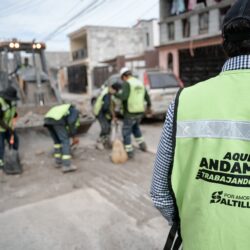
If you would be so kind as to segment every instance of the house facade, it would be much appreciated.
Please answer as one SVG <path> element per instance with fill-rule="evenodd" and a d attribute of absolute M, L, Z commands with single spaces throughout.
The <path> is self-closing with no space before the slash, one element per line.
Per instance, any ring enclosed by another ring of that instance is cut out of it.
<path fill-rule="evenodd" d="M 219 73 L 226 58 L 226 56 L 222 48 L 221 28 L 225 14 L 234 2 L 234 0 L 204 0 L 190 1 L 160 0 L 160 46 L 158 47 L 159 51 L 159 65 L 161 69 L 173 72 L 179 77 L 180 77 L 186 86 L 194 84 L 198 82 L 214 76 Z M 181 3 L 183 5 L 177 5 Z"/>
<path fill-rule="evenodd" d="M 108 59 L 116 57 L 120 55 L 131 55 L 143 53 L 144 49 L 144 41 L 143 30 L 139 28 L 108 27 L 105 26 L 86 26 L 69 34 L 71 51 L 71 61 L 68 68 L 69 88 L 70 92 L 76 92 L 91 93 L 93 88 L 95 87 L 94 69 L 99 66 L 103 66 L 103 62 Z M 95 84 L 99 86 L 99 83 Z"/>

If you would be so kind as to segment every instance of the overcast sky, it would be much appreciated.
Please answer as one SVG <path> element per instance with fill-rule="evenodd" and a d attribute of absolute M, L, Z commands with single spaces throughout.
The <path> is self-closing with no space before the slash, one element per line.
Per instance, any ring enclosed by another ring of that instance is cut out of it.
<path fill-rule="evenodd" d="M 25 40 L 31 40 L 35 39 L 41 41 L 46 41 L 48 50 L 54 51 L 69 50 L 69 42 L 67 36 L 69 33 L 85 25 L 98 25 L 121 26 L 131 26 L 135 24 L 138 19 L 143 19 L 158 18 L 159 8 L 159 0 L 62 0 L 1 0 L 0 21 L 0 39 L 7 39 L 14 38 Z M 56 29 L 65 24 L 55 35 L 54 33 L 50 40 L 48 36 L 53 33 Z M 66 25 L 70 19 L 77 15 L 79 13 L 79 17 L 70 22 Z"/>

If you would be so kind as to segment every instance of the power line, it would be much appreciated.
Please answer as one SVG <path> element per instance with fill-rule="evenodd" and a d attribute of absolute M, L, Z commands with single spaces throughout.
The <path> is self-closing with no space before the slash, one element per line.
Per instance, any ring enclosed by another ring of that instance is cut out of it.
<path fill-rule="evenodd" d="M 100 2 L 95 0 L 90 3 L 90 4 L 85 7 L 79 12 L 68 20 L 55 29 L 55 30 L 45 37 L 45 41 L 51 40 L 55 35 L 57 35 L 65 30 L 71 26 L 74 22 L 75 21 L 79 18 L 84 14 L 87 14 L 93 11 L 101 5 L 107 1 L 108 0 L 103 0 Z"/>
<path fill-rule="evenodd" d="M 66 16 L 72 13 L 74 11 L 72 10 L 76 10 L 74 9 L 79 6 L 80 3 L 81 5 L 82 0 L 77 0 L 77 3 L 65 14 Z"/>
<path fill-rule="evenodd" d="M 12 15 L 16 13 L 16 11 L 22 10 L 22 9 L 27 7 L 35 1 L 32 0 L 26 0 L 28 1 L 18 4 L 16 4 L 16 5 L 9 8 L 5 9 L 4 10 L 0 12 L 1 16 L 1 17 L 5 17 L 9 15 Z"/>
<path fill-rule="evenodd" d="M 159 5 L 159 4 L 158 0 L 157 2 L 153 4 L 153 5 L 140 15 L 139 19 L 143 17 L 144 16 L 149 12 L 155 7 Z"/>
<path fill-rule="evenodd" d="M 17 14 L 29 9 L 32 8 L 36 7 L 42 3 L 44 3 L 44 0 L 29 0 L 25 2 L 20 5 L 13 6 L 13 7 L 8 9 L 1 12 L 0 11 L 0 15 L 2 12 L 2 16 L 1 14 L 0 17 L 5 17 Z"/>
<path fill-rule="evenodd" d="M 117 18 L 117 16 L 118 18 L 120 14 L 126 12 L 124 13 L 128 12 L 128 11 L 133 5 L 134 10 L 136 5 L 136 7 L 142 4 L 140 2 L 139 0 L 136 1 L 133 1 L 128 3 L 127 5 L 123 7 L 119 10 L 113 15 L 101 20 L 99 23 L 99 24 L 103 24 L 104 22 L 111 21 Z"/>
<path fill-rule="evenodd" d="M 28 3 L 26 2 L 31 2 L 31 0 L 27 0 L 24 2 L 20 2 L 20 0 L 17 4 L 16 2 L 12 4 L 5 6 L 3 6 L 0 12 L 1 13 L 11 10 L 14 8 L 15 9 L 17 7 L 23 6 L 21 5 Z"/>

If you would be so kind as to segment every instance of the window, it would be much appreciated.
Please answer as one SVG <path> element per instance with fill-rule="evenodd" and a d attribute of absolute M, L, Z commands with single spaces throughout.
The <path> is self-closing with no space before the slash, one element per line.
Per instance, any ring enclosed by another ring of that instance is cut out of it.
<path fill-rule="evenodd" d="M 208 33 L 209 21 L 209 14 L 210 13 L 206 12 L 199 15 L 199 34 L 204 34 Z"/>
<path fill-rule="evenodd" d="M 156 73 L 149 73 L 149 78 L 151 89 L 155 89 L 170 88 L 179 87 L 179 82 L 175 75 L 170 73 L 162 73 L 158 72 Z"/>
<path fill-rule="evenodd" d="M 174 40 L 175 39 L 174 24 L 173 22 L 169 23 L 168 24 L 168 40 Z"/>
<path fill-rule="evenodd" d="M 182 26 L 183 38 L 191 37 L 190 36 L 190 23 L 189 19 L 183 19 L 182 22 Z"/>
<path fill-rule="evenodd" d="M 150 37 L 148 31 L 146 34 L 146 46 L 149 47 L 150 45 Z"/>
<path fill-rule="evenodd" d="M 168 53 L 167 60 L 168 70 L 169 72 L 173 72 L 173 54 L 172 53 Z"/>

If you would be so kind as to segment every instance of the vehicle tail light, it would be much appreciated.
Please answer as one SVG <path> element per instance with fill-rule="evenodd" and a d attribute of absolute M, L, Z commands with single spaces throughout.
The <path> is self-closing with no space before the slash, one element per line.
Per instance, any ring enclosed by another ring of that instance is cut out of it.
<path fill-rule="evenodd" d="M 144 86 L 147 88 L 151 87 L 150 86 L 149 78 L 147 72 L 145 72 L 144 75 Z"/>
<path fill-rule="evenodd" d="M 182 80 L 176 75 L 177 80 L 178 78 L 178 83 L 180 88 L 184 88 L 184 84 Z"/>

